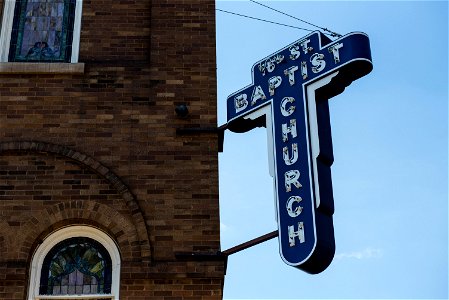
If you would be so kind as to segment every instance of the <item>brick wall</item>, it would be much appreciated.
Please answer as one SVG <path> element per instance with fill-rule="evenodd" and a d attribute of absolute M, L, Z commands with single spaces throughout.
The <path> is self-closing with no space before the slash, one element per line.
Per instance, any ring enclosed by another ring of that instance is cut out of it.
<path fill-rule="evenodd" d="M 26 299 L 30 263 L 34 250 L 44 237 L 59 228 L 74 224 L 84 224 L 94 226 L 108 233 L 118 243 L 122 259 L 120 299 L 221 299 L 225 261 L 212 255 L 203 255 L 201 260 L 178 257 L 177 253 L 215 254 L 219 249 L 218 162 L 218 141 L 215 133 L 178 135 L 176 128 L 216 127 L 215 17 L 214 0 L 92 1 L 84 0 L 83 8 L 79 62 L 84 64 L 84 74 L 17 74 L 13 71 L 2 72 L 0 78 L 0 299 Z M 174 113 L 175 105 L 187 103 L 190 115 L 181 119 Z"/>

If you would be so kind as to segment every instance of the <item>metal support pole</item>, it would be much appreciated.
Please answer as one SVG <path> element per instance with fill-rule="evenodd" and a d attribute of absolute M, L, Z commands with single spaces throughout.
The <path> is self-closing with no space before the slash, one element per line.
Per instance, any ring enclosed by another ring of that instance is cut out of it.
<path fill-rule="evenodd" d="M 274 231 L 269 233 L 241 244 L 221 252 L 223 254 L 227 256 L 231 255 L 237 252 L 241 251 L 269 240 L 274 238 L 278 236 L 278 231 L 276 230 Z"/>

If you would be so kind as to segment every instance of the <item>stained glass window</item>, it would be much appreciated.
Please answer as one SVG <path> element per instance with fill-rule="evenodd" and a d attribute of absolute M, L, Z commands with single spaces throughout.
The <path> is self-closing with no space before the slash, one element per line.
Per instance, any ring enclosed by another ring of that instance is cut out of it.
<path fill-rule="evenodd" d="M 73 34 L 75 15 L 75 0 L 16 0 L 11 35 L 11 39 L 9 55 L 9 61 L 21 61 L 70 62 L 71 57 Z"/>
<path fill-rule="evenodd" d="M 107 251 L 102 244 L 92 239 L 84 237 L 78 237 L 65 240 L 59 243 L 49 251 L 44 260 L 41 273 L 41 279 L 39 295 L 64 295 L 107 294 L 111 293 L 112 264 L 111 259 Z"/>

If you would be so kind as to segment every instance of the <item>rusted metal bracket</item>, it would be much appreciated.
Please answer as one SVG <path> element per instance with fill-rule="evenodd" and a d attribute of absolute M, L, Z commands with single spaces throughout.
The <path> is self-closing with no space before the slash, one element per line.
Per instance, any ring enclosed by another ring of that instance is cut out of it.
<path fill-rule="evenodd" d="M 226 274 L 227 265 L 228 261 L 228 257 L 233 254 L 264 242 L 274 238 L 278 236 L 278 230 L 269 233 L 241 244 L 228 249 L 224 251 L 212 252 L 179 252 L 175 253 L 176 260 L 187 261 L 224 261 L 224 269 Z"/>
<path fill-rule="evenodd" d="M 264 242 L 274 238 L 278 236 L 278 231 L 276 230 L 274 231 L 259 237 L 233 247 L 228 249 L 224 251 L 212 252 L 176 252 L 175 257 L 180 260 L 197 261 L 213 261 L 222 260 L 228 257 L 228 256 L 246 249 Z"/>
<path fill-rule="evenodd" d="M 274 231 L 269 233 L 241 244 L 233 247 L 221 252 L 223 254 L 227 256 L 228 256 L 251 247 L 259 244 L 274 238 L 278 236 L 278 231 L 276 230 Z"/>

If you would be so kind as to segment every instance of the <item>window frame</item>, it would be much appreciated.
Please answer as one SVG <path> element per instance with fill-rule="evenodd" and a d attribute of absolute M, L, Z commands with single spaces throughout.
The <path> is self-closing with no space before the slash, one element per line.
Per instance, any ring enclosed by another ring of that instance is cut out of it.
<path fill-rule="evenodd" d="M 14 11 L 16 3 L 16 0 L 5 0 L 3 10 L 1 27 L 0 34 L 0 62 L 9 62 L 8 58 L 10 49 L 11 38 L 13 22 L 14 18 Z M 72 41 L 72 49 L 71 58 L 69 63 L 77 63 L 79 56 L 79 48 L 81 28 L 81 24 L 82 8 L 83 0 L 76 0 L 75 12 L 75 16 Z M 38 63 L 49 63 L 47 62 L 35 62 Z"/>
<path fill-rule="evenodd" d="M 117 300 L 119 299 L 120 277 L 120 271 L 121 263 L 120 254 L 117 245 L 107 234 L 100 230 L 93 227 L 81 225 L 76 225 L 63 228 L 50 234 L 44 240 L 37 248 L 33 256 L 30 269 L 30 278 L 27 300 L 61 299 L 112 299 Z M 59 243 L 67 239 L 76 237 L 86 237 L 94 240 L 102 244 L 109 254 L 112 262 L 111 294 L 97 294 L 75 295 L 40 295 L 39 292 L 42 266 L 45 258 L 50 251 L 54 247 Z"/>

